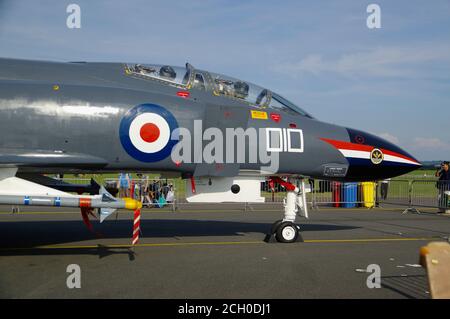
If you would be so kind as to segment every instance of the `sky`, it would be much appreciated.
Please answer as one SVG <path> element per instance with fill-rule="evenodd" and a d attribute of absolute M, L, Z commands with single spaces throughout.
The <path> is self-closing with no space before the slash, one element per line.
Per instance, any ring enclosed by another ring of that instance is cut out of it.
<path fill-rule="evenodd" d="M 212 0 L 169 1 L 135 0 L 122 1 L 104 0 L 73 1 L 55 0 L 0 0 L 0 57 L 63 61 L 131 62 L 182 65 L 188 62 L 198 68 L 233 76 L 260 85 L 280 94 L 295 103 L 320 120 L 371 132 L 385 138 L 407 150 L 420 160 L 450 160 L 450 0 L 418 1 L 384 1 L 338 0 L 334 1 Z M 81 28 L 69 29 L 66 24 L 68 4 L 77 3 L 81 9 Z M 379 5 L 381 12 L 381 28 L 367 28 L 367 6 L 373 3 Z"/>

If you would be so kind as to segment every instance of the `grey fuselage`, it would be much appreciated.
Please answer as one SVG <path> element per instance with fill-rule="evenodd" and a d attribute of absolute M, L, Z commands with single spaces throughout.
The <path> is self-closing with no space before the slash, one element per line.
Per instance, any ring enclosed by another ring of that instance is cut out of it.
<path fill-rule="evenodd" d="M 304 151 L 300 153 L 280 152 L 278 174 L 290 174 L 329 179 L 372 180 L 401 175 L 420 166 L 402 162 L 386 161 L 375 164 L 369 160 L 348 157 L 338 148 L 343 147 L 361 146 L 361 150 L 375 148 L 395 154 L 396 158 L 405 158 L 415 161 L 413 157 L 396 146 L 371 134 L 325 123 L 308 116 L 294 114 L 268 108 L 261 109 L 238 100 L 212 94 L 211 89 L 183 88 L 162 83 L 158 81 L 131 76 L 125 72 L 126 65 L 121 63 L 66 63 L 0 59 L 0 166 L 17 166 L 20 172 L 59 173 L 80 172 L 144 171 L 171 172 L 192 175 L 229 176 L 244 171 L 258 171 L 262 163 L 223 164 L 219 168 L 217 163 L 175 163 L 170 156 L 154 162 L 139 161 L 126 151 L 120 139 L 120 126 L 129 111 L 138 105 L 151 104 L 162 106 L 174 116 L 179 127 L 193 131 L 194 120 L 202 120 L 204 128 L 217 127 L 223 130 L 228 127 L 259 128 L 284 128 L 295 127 L 303 129 Z M 281 117 L 277 120 L 252 118 L 250 110 L 262 111 L 269 116 L 273 111 Z M 180 91 L 189 93 L 188 98 L 177 95 Z"/>

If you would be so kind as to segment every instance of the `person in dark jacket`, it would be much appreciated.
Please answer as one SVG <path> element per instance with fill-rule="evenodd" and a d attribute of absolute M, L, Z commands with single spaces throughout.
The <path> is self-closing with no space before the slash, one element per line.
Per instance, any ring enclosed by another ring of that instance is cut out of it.
<path fill-rule="evenodd" d="M 439 193 L 439 207 L 441 211 L 441 212 L 445 212 L 449 207 L 448 202 L 449 196 L 445 193 L 449 191 L 450 191 L 450 179 L 449 162 L 447 161 L 442 163 L 440 169 L 436 172 L 435 176 L 439 178 L 437 184 L 438 189 Z"/>

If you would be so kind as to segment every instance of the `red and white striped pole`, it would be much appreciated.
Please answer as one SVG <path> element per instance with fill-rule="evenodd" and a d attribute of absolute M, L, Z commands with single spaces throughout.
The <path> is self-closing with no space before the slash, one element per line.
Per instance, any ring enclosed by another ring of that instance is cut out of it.
<path fill-rule="evenodd" d="M 139 208 L 134 211 L 134 213 L 133 230 L 132 241 L 132 245 L 133 245 L 137 244 L 139 240 L 140 226 L 141 209 Z"/>

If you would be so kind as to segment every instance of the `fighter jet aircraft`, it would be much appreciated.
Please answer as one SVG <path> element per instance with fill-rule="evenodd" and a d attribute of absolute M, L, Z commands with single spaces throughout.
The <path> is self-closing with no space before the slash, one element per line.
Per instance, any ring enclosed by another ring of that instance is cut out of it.
<path fill-rule="evenodd" d="M 304 178 L 315 178 L 348 181 L 379 180 L 403 174 L 421 167 L 420 163 L 408 153 L 389 142 L 366 132 L 322 122 L 279 94 L 246 81 L 207 71 L 197 69 L 187 63 L 185 67 L 129 63 L 43 62 L 0 58 L 0 204 L 81 207 L 84 218 L 98 207 L 101 221 L 118 208 L 139 210 L 142 203 L 129 199 L 116 199 L 102 188 L 96 195 L 72 195 L 45 178 L 43 174 L 133 171 L 149 171 L 188 179 L 187 200 L 191 202 L 261 202 L 260 183 L 268 179 L 285 187 L 287 192 L 283 219 L 274 223 L 272 231 L 279 242 L 292 242 L 297 240 L 300 228 L 295 223 L 297 213 L 308 218 L 305 193 L 309 190 Z"/>

